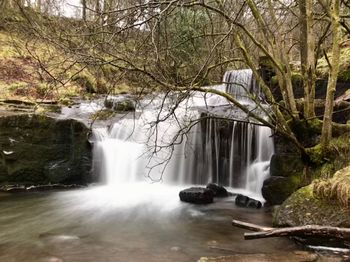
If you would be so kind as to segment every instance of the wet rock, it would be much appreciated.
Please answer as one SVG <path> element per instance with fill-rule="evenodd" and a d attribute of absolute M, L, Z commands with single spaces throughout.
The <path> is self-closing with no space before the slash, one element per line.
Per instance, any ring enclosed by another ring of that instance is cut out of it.
<path fill-rule="evenodd" d="M 29 185 L 31 186 L 23 185 L 5 185 L 0 187 L 0 192 L 14 193 L 21 192 L 35 192 L 40 191 L 59 190 L 65 190 L 83 188 L 86 186 L 74 184 L 67 185 L 63 184 L 48 184 L 46 185 Z"/>
<path fill-rule="evenodd" d="M 222 186 L 216 185 L 218 184 L 211 183 L 207 185 L 206 188 L 212 191 L 213 191 L 214 195 L 214 197 L 228 197 L 229 195 L 228 191 Z"/>
<path fill-rule="evenodd" d="M 264 198 L 269 205 L 278 205 L 282 203 L 294 192 L 296 191 L 299 186 L 300 179 L 296 176 L 290 177 L 275 176 L 271 176 L 271 177 L 265 180 L 263 184 L 262 190 L 262 194 Z"/>
<path fill-rule="evenodd" d="M 54 190 L 58 190 L 75 189 L 82 188 L 85 186 L 74 184 L 69 185 L 59 184 L 50 184 L 46 185 L 40 185 L 30 186 L 25 189 L 28 191 L 43 191 Z"/>
<path fill-rule="evenodd" d="M 235 203 L 236 205 L 240 207 L 256 208 L 258 209 L 262 207 L 262 203 L 259 201 L 243 195 L 239 194 L 236 196 Z"/>
<path fill-rule="evenodd" d="M 271 157 L 270 166 L 270 175 L 273 176 L 277 176 L 288 177 L 293 175 L 302 173 L 304 165 L 303 164 L 299 155 L 293 154 L 275 154 Z"/>
<path fill-rule="evenodd" d="M 87 140 L 87 136 L 89 129 L 83 124 L 75 120 L 69 119 L 56 119 L 41 115 L 20 114 L 0 117 L 0 183 L 4 185 L 9 184 L 31 185 L 50 184 L 85 184 L 92 181 L 91 172 L 92 154 L 90 145 Z"/>
<path fill-rule="evenodd" d="M 106 108 L 119 112 L 122 112 L 135 111 L 135 106 L 134 101 L 129 98 L 121 97 L 118 97 L 114 98 L 110 98 L 105 100 L 104 104 Z"/>
<path fill-rule="evenodd" d="M 181 201 L 190 203 L 199 204 L 208 204 L 213 202 L 213 199 L 214 195 L 213 191 L 205 188 L 195 187 L 193 187 L 180 191 L 179 196 Z"/>

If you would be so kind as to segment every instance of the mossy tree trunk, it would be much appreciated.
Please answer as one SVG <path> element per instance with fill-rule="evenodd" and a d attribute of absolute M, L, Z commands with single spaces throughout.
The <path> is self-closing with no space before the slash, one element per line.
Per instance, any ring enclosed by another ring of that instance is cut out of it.
<path fill-rule="evenodd" d="M 340 0 L 333 0 L 329 9 L 328 13 L 331 19 L 331 25 L 333 34 L 332 37 L 332 58 L 330 62 L 329 78 L 328 81 L 326 99 L 321 138 L 321 144 L 323 152 L 326 152 L 332 137 L 332 118 L 334 103 L 334 97 L 336 89 L 336 86 L 339 69 L 340 50 L 341 36 L 340 15 L 339 17 L 340 4 Z"/>
<path fill-rule="evenodd" d="M 299 17 L 300 29 L 300 50 L 301 68 L 301 72 L 303 77 L 304 93 L 304 116 L 307 118 L 311 118 L 315 117 L 315 83 L 316 79 L 315 66 L 315 38 L 312 26 L 313 22 L 313 0 L 299 0 L 299 7 L 300 13 Z"/>

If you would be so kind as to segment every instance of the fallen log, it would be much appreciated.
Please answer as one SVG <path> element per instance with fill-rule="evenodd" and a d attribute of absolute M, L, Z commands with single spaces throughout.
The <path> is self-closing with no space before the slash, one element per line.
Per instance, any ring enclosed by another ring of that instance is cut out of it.
<path fill-rule="evenodd" d="M 274 237 L 315 237 L 330 238 L 349 241 L 350 239 L 350 228 L 344 228 L 327 226 L 311 225 L 292 227 L 279 228 L 265 227 L 254 224 L 241 221 L 237 220 L 233 220 L 231 225 L 235 226 L 253 231 L 257 231 L 253 233 L 244 233 L 244 239 L 248 240 L 265 238 Z"/>
<path fill-rule="evenodd" d="M 273 237 L 295 236 L 302 237 L 320 237 L 335 238 L 345 240 L 350 240 L 350 228 L 344 228 L 324 226 L 312 225 L 308 225 L 304 226 L 284 228 L 278 228 L 267 231 L 251 233 L 245 233 L 244 236 L 245 240 Z"/>

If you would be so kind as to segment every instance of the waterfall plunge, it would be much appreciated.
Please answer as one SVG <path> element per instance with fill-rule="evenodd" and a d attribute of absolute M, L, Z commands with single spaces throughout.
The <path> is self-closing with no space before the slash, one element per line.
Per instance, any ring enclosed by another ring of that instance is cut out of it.
<path fill-rule="evenodd" d="M 152 123 L 166 116 L 172 108 L 172 99 L 163 97 L 150 101 L 143 101 L 144 105 L 136 117 L 125 118 L 115 123 L 109 128 L 99 128 L 94 130 L 95 139 L 94 154 L 94 161 L 95 171 L 101 175 L 109 186 L 114 186 L 126 183 L 130 184 L 142 181 L 161 181 L 165 184 L 186 185 L 203 185 L 212 182 L 230 187 L 237 191 L 244 190 L 247 195 L 261 198 L 261 189 L 263 182 L 269 174 L 269 162 L 274 150 L 273 142 L 270 129 L 266 127 L 243 122 L 220 120 L 213 118 L 207 118 L 195 125 L 184 135 L 176 137 L 180 129 L 186 128 L 192 121 L 200 116 L 201 109 L 206 108 L 204 116 L 210 115 L 208 108 L 214 109 L 228 104 L 226 100 L 216 95 L 194 93 L 191 97 L 181 102 L 172 116 L 154 126 Z M 226 73 L 224 77 L 225 84 L 215 88 L 234 94 L 242 103 L 251 104 L 251 99 L 245 95 L 247 91 L 254 92 L 256 96 L 260 97 L 260 92 L 256 86 L 250 70 L 239 70 Z M 242 116 L 243 112 L 233 113 Z"/>

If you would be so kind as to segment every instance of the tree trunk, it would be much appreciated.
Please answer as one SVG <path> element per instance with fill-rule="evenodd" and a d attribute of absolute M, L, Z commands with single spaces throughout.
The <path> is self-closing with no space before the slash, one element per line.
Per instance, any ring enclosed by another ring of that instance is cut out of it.
<path fill-rule="evenodd" d="M 99 24 L 101 24 L 101 19 L 102 21 L 101 14 L 101 9 L 100 0 L 96 0 L 95 5 L 95 17 L 96 17 Z"/>
<path fill-rule="evenodd" d="M 300 19 L 300 50 L 301 68 L 301 72 L 303 77 L 304 91 L 304 116 L 307 118 L 311 118 L 315 117 L 315 107 L 314 103 L 315 97 L 315 83 L 316 79 L 315 66 L 315 38 L 312 27 L 313 21 L 313 0 L 299 0 Z"/>
<path fill-rule="evenodd" d="M 341 34 L 340 19 L 339 15 L 340 5 L 340 0 L 334 0 L 331 5 L 329 12 L 331 19 L 331 25 L 333 34 L 332 37 L 332 58 L 330 62 L 329 77 L 328 81 L 326 99 L 321 138 L 321 145 L 324 153 L 328 149 L 330 141 L 332 137 L 332 118 L 334 103 L 334 97 L 336 89 L 336 86 L 339 69 L 340 50 Z"/>
<path fill-rule="evenodd" d="M 85 23 L 86 21 L 86 13 L 87 5 L 86 0 L 81 0 L 82 8 L 82 18 Z"/>

